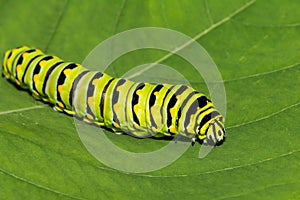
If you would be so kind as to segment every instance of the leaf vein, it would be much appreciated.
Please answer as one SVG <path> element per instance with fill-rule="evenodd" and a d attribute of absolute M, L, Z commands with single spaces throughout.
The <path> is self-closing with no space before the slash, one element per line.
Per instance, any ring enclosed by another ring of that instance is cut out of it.
<path fill-rule="evenodd" d="M 287 24 L 271 25 L 266 25 L 262 24 L 262 25 L 257 24 L 245 23 L 245 22 L 234 19 L 232 19 L 233 22 L 238 24 L 242 24 L 242 25 L 250 27 L 263 28 L 298 28 L 300 25 L 300 23 L 298 22 Z"/>
<path fill-rule="evenodd" d="M 167 54 L 161 58 L 154 62 L 150 64 L 146 67 L 139 71 L 125 78 L 130 79 L 140 75 L 145 72 L 152 68 L 156 65 L 164 61 L 173 55 L 177 52 L 185 48 L 194 42 L 194 41 L 199 39 L 213 30 L 219 27 L 229 20 L 235 16 L 239 14 L 250 6 L 257 1 L 255 0 L 251 0 L 244 5 L 233 12 L 224 18 L 217 22 L 213 24 L 208 28 L 198 34 L 190 40 L 180 46 Z"/>
<path fill-rule="evenodd" d="M 256 165 L 267 162 L 277 159 L 292 155 L 300 152 L 300 149 L 296 150 L 281 154 L 274 157 L 265 158 L 265 159 L 255 162 L 242 165 L 238 165 L 230 167 L 219 169 L 211 171 L 201 172 L 203 173 L 189 174 L 185 174 L 169 175 L 171 176 L 166 175 L 166 176 L 163 175 L 159 176 L 161 175 L 155 176 L 157 175 L 141 174 L 131 174 L 133 175 L 146 177 L 153 178 L 176 178 L 193 176 L 197 176 L 210 174 L 222 172 L 228 171 L 236 169 L 239 169 Z"/>
<path fill-rule="evenodd" d="M 281 71 L 287 70 L 293 68 L 297 67 L 300 63 L 298 62 L 293 64 L 292 64 L 281 68 L 270 71 L 263 72 L 261 73 L 253 74 L 249 75 L 236 78 L 232 79 L 224 80 L 224 82 L 230 82 L 240 80 L 246 79 L 253 78 L 265 75 L 267 75 Z"/>
<path fill-rule="evenodd" d="M 50 44 L 53 40 L 58 28 L 60 25 L 64 14 L 66 9 L 69 2 L 69 0 L 66 0 L 65 3 L 62 8 L 59 14 L 56 22 L 55 22 L 53 30 L 47 43 L 44 51 L 47 52 L 49 48 Z"/>
<path fill-rule="evenodd" d="M 125 7 L 127 0 L 123 0 L 119 10 L 117 13 L 115 22 L 113 28 L 112 34 L 113 36 L 116 32 L 121 19 L 121 16 L 125 8 Z M 117 73 L 116 72 L 115 67 L 112 66 L 112 68 L 111 66 L 112 73 L 115 77 Z M 113 52 L 112 50 L 109 52 Z M 113 48 L 112 46 L 111 48 Z"/>
<path fill-rule="evenodd" d="M 204 1 L 206 14 L 208 18 L 208 19 L 212 26 L 214 23 L 213 18 L 212 18 L 208 4 L 207 0 Z"/>
<path fill-rule="evenodd" d="M 0 112 L 0 115 L 3 115 L 13 113 L 26 111 L 36 109 L 44 108 L 47 106 L 45 105 L 37 105 L 39 106 L 34 106 L 21 108 L 17 109 L 9 110 Z"/>
<path fill-rule="evenodd" d="M 113 28 L 113 35 L 115 34 L 118 26 L 120 22 L 121 16 L 125 8 L 125 7 L 127 0 L 123 0 L 119 11 L 117 14 L 116 19 L 116 21 Z"/>
<path fill-rule="evenodd" d="M 283 108 L 277 111 L 257 119 L 246 122 L 239 124 L 233 125 L 226 128 L 227 130 L 230 129 L 239 127 L 254 123 L 260 121 L 264 120 L 277 115 L 283 112 L 292 108 L 300 105 L 300 102 L 298 102 L 296 103 L 291 105 Z"/>

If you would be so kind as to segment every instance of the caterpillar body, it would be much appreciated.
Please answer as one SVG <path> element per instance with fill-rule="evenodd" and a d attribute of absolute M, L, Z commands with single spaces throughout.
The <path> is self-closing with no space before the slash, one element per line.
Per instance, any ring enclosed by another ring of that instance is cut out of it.
<path fill-rule="evenodd" d="M 193 142 L 197 140 L 201 143 L 211 145 L 221 144 L 225 138 L 224 119 L 221 115 L 214 107 L 211 101 L 204 95 L 185 85 L 154 84 L 139 82 L 135 82 L 121 78 L 114 78 L 102 72 L 89 70 L 79 64 L 71 62 L 66 62 L 55 56 L 46 55 L 41 50 L 23 46 L 5 52 L 3 64 L 3 70 L 2 74 L 8 79 L 22 88 L 29 90 L 36 99 L 41 100 L 50 104 L 57 110 L 80 118 L 87 122 L 96 124 L 110 129 L 116 132 L 123 132 L 133 136 L 142 138 L 151 136 L 156 137 L 181 135 L 188 138 Z"/>

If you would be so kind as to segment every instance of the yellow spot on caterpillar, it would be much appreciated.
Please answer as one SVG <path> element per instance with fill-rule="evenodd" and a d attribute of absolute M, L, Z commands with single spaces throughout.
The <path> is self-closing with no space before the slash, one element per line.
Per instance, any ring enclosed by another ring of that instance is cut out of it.
<path fill-rule="evenodd" d="M 190 127 L 187 127 L 186 131 L 187 129 L 187 133 L 191 134 L 194 133 L 194 129 L 193 128 L 189 126 Z"/>
<path fill-rule="evenodd" d="M 88 114 L 87 113 L 87 117 L 86 115 L 87 119 L 92 120 L 94 120 L 94 117 L 92 115 Z"/>
<path fill-rule="evenodd" d="M 57 102 L 57 104 L 59 107 L 60 108 L 64 108 L 64 106 L 62 102 Z"/>
<path fill-rule="evenodd" d="M 158 94 L 157 90 L 155 93 L 154 91 L 154 95 L 157 96 Z"/>
<path fill-rule="evenodd" d="M 134 112 L 137 114 L 139 111 L 139 106 L 138 105 L 134 105 Z"/>
<path fill-rule="evenodd" d="M 171 133 L 176 133 L 176 130 L 174 126 L 171 126 L 169 129 Z"/>
<path fill-rule="evenodd" d="M 58 88 L 58 92 L 61 94 L 63 90 L 63 85 L 59 85 Z"/>
<path fill-rule="evenodd" d="M 24 54 L 22 55 L 24 59 L 27 57 L 28 57 L 29 53 L 25 52 L 26 53 L 22 53 Z"/>
<path fill-rule="evenodd" d="M 59 112 L 63 112 L 63 109 L 62 109 L 56 105 L 53 107 L 54 110 Z"/>
<path fill-rule="evenodd" d="M 39 94 L 37 91 L 33 91 L 33 95 L 37 98 L 39 98 L 40 95 Z"/>
<path fill-rule="evenodd" d="M 140 127 L 138 124 L 134 124 L 134 128 L 137 129 L 141 128 Z"/>
<path fill-rule="evenodd" d="M 205 134 L 205 130 L 207 129 L 201 128 L 200 130 L 200 134 L 203 135 Z"/>
<path fill-rule="evenodd" d="M 16 69 L 17 73 L 20 73 L 21 71 L 21 64 L 20 64 L 18 65 L 17 65 Z"/>
<path fill-rule="evenodd" d="M 198 135 L 198 137 L 201 141 L 202 140 L 206 138 L 206 135 Z"/>
<path fill-rule="evenodd" d="M 211 123 L 207 123 L 205 124 L 204 124 L 202 128 L 200 130 L 200 134 L 203 134 L 201 135 L 205 134 L 206 131 L 210 124 Z"/>
<path fill-rule="evenodd" d="M 192 121 L 195 115 L 193 113 L 190 117 L 190 121 Z"/>
<path fill-rule="evenodd" d="M 174 108 L 170 108 L 170 112 L 172 117 L 176 116 L 175 115 L 175 108 L 173 107 Z"/>
<path fill-rule="evenodd" d="M 42 101 L 46 102 L 50 102 L 48 101 L 50 100 L 45 97 L 40 98 L 42 99 Z"/>
<path fill-rule="evenodd" d="M 120 125 L 117 123 L 115 122 L 113 123 L 114 127 L 119 128 L 120 128 Z"/>
<path fill-rule="evenodd" d="M 93 105 L 94 101 L 93 97 L 88 97 L 88 105 L 91 107 Z"/>
<path fill-rule="evenodd" d="M 118 86 L 116 90 L 119 91 L 121 90 L 122 85 Z"/>
<path fill-rule="evenodd" d="M 90 119 L 84 118 L 83 117 L 83 121 L 88 123 L 92 123 L 92 121 Z"/>
<path fill-rule="evenodd" d="M 20 86 L 20 81 L 16 80 L 16 84 Z"/>
<path fill-rule="evenodd" d="M 99 80 L 100 79 L 95 79 L 92 81 L 92 85 L 96 86 L 98 84 Z"/>
<path fill-rule="evenodd" d="M 66 76 L 71 73 L 71 69 L 66 69 L 65 68 L 64 73 Z"/>
<path fill-rule="evenodd" d="M 156 133 L 157 132 L 157 128 L 153 127 L 151 127 L 151 130 Z"/>
<path fill-rule="evenodd" d="M 43 60 L 39 63 L 41 67 L 44 67 L 46 63 L 46 62 L 47 61 Z"/>
<path fill-rule="evenodd" d="M 8 65 L 6 66 L 11 66 L 11 59 L 7 59 L 6 64 Z"/>
<path fill-rule="evenodd" d="M 142 91 L 141 89 L 138 89 L 136 92 L 137 95 L 140 95 Z"/>
<path fill-rule="evenodd" d="M 104 126 L 104 124 L 105 123 L 101 122 L 95 121 L 97 122 L 93 122 L 97 125 L 100 126 Z"/>
<path fill-rule="evenodd" d="M 116 113 L 118 111 L 120 106 L 119 107 L 119 103 L 118 105 L 117 103 L 113 105 L 113 108 Z"/>
<path fill-rule="evenodd" d="M 74 111 L 66 109 L 64 109 L 64 112 L 70 115 L 74 115 L 76 113 Z"/>
<path fill-rule="evenodd" d="M 39 75 L 35 74 L 33 78 L 35 84 L 36 83 L 37 83 L 39 79 Z"/>

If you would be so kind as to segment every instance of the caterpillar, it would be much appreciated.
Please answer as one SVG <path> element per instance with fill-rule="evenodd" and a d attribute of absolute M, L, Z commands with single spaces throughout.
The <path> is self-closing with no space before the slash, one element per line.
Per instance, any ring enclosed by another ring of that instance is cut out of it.
<path fill-rule="evenodd" d="M 211 145 L 220 145 L 225 139 L 224 119 L 220 113 L 216 110 L 211 101 L 204 95 L 198 92 L 191 87 L 184 85 L 156 84 L 139 82 L 135 82 L 121 78 L 114 78 L 103 72 L 89 70 L 81 65 L 76 63 L 63 61 L 59 57 L 44 54 L 41 50 L 32 48 L 26 46 L 22 46 L 5 52 L 3 63 L 3 68 L 2 75 L 22 89 L 29 90 L 34 98 L 49 103 L 58 111 L 63 112 L 77 117 L 89 123 L 92 123 L 110 129 L 115 132 L 122 132 L 140 138 L 148 137 L 179 136 L 183 136 L 193 142 L 198 141 L 202 144 Z"/>

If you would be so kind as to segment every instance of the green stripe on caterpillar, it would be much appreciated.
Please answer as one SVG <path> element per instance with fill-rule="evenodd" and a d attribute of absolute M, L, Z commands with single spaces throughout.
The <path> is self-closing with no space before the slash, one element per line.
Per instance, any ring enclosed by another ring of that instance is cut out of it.
<path fill-rule="evenodd" d="M 155 84 L 136 82 L 120 78 L 115 78 L 110 76 L 105 73 L 96 71 L 91 71 L 78 64 L 71 62 L 66 62 L 55 56 L 46 55 L 40 50 L 23 46 L 5 52 L 2 74 L 8 79 L 20 87 L 29 90 L 35 98 L 53 105 L 56 110 L 78 117 L 89 123 L 93 123 L 110 129 L 116 132 L 123 132 L 133 136 L 142 138 L 151 136 L 156 137 L 180 135 L 191 139 L 193 143 L 197 140 L 201 143 L 211 145 L 221 144 L 225 140 L 224 119 L 221 115 L 214 107 L 211 101 L 204 95 L 185 85 Z"/>

